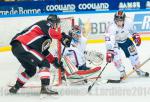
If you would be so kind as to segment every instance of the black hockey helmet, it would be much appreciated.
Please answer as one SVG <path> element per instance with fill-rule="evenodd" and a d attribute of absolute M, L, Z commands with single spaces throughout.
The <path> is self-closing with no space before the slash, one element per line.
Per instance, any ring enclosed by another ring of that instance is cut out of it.
<path fill-rule="evenodd" d="M 47 21 L 53 24 L 56 23 L 56 24 L 60 23 L 60 19 L 57 15 L 53 14 L 50 14 L 49 16 L 48 14 Z"/>
<path fill-rule="evenodd" d="M 120 10 L 116 12 L 114 16 L 114 20 L 115 22 L 119 20 L 120 20 L 124 21 L 126 17 L 126 14 L 121 10 Z"/>

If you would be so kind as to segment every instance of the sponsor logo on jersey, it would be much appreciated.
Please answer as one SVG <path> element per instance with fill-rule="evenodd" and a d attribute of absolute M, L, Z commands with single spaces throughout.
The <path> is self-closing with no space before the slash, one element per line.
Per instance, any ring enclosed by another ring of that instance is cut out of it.
<path fill-rule="evenodd" d="M 137 32 L 150 32 L 150 14 L 135 14 L 134 19 L 134 24 L 136 28 Z"/>

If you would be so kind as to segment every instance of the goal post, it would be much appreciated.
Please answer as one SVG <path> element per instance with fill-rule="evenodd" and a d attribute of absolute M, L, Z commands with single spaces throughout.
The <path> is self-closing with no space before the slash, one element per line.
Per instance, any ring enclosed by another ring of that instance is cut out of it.
<path fill-rule="evenodd" d="M 61 18 L 60 21 L 60 28 L 59 26 L 57 30 L 60 35 L 62 32 L 66 32 L 64 33 L 68 34 L 70 30 L 71 30 L 74 25 L 74 18 L 72 17 L 68 17 L 64 18 Z M 50 48 L 50 52 L 54 55 L 57 56 L 59 61 L 60 61 L 62 56 L 61 57 L 62 51 L 62 45 L 60 41 L 58 40 L 53 40 L 52 44 Z M 56 69 L 56 68 L 53 67 L 51 71 L 51 77 L 52 81 L 51 84 L 54 85 L 61 85 L 62 83 L 62 81 L 61 76 L 62 78 L 61 72 L 61 68 Z"/>

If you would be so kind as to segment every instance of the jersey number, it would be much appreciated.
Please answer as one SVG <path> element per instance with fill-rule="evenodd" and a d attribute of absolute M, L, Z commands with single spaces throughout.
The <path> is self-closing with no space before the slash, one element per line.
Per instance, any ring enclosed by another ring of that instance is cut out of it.
<path fill-rule="evenodd" d="M 134 55 L 137 54 L 137 51 L 134 45 L 129 46 L 128 48 L 130 55 Z"/>

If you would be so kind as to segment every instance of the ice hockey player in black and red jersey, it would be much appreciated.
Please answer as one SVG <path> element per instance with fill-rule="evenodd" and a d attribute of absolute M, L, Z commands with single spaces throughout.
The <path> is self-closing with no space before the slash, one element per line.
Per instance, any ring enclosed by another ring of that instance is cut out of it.
<path fill-rule="evenodd" d="M 11 44 L 12 48 L 12 52 L 13 54 L 18 60 L 21 64 L 24 69 L 25 69 L 24 72 L 23 72 L 19 74 L 15 85 L 9 89 L 9 92 L 12 93 L 17 93 L 18 90 L 32 77 L 36 74 L 36 67 L 39 67 L 39 73 L 38 71 L 41 81 L 41 94 L 58 94 L 58 92 L 53 91 L 48 88 L 50 81 L 50 74 L 49 70 L 50 66 L 50 63 L 54 65 L 56 68 L 62 66 L 62 63 L 59 63 L 57 58 L 52 55 L 48 50 L 52 41 L 52 39 L 59 39 L 64 46 L 69 46 L 71 41 L 71 38 L 65 34 L 63 32 L 62 35 L 56 31 L 56 29 L 60 21 L 60 19 L 57 15 L 51 14 L 47 17 L 47 20 L 42 20 L 35 23 L 21 32 L 16 35 L 12 40 L 10 44 Z"/>

